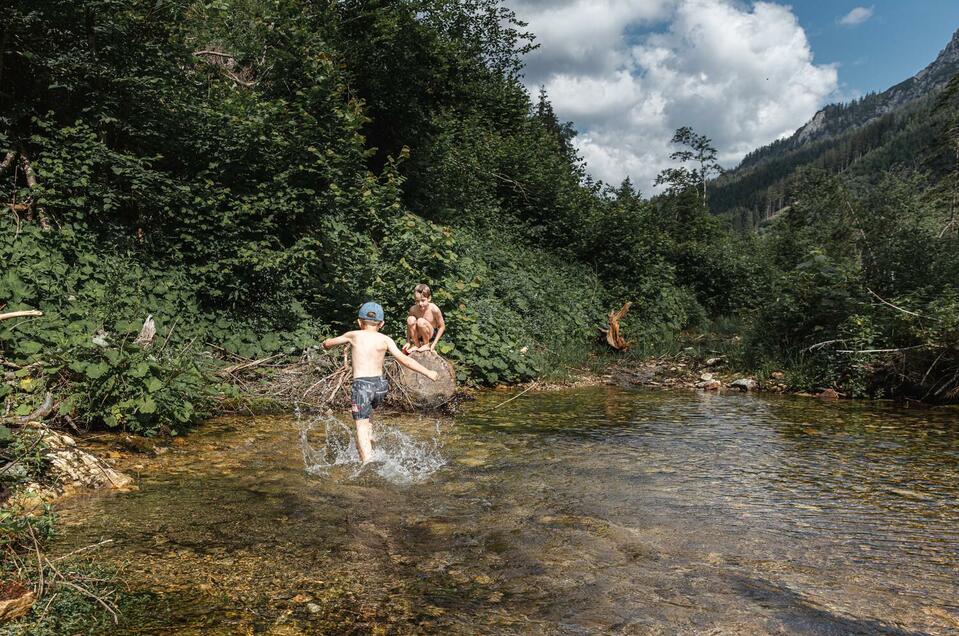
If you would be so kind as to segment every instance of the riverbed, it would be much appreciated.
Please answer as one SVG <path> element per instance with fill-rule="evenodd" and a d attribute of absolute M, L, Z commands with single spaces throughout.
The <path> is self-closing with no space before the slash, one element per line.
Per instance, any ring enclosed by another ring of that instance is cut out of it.
<path fill-rule="evenodd" d="M 377 634 L 959 634 L 959 411 L 947 408 L 907 410 L 879 403 L 823 403 L 809 398 L 635 391 L 593 387 L 524 395 L 503 405 L 509 394 L 485 393 L 453 419 L 386 415 L 378 426 L 380 462 L 360 469 L 350 454 L 347 420 L 290 416 L 222 418 L 211 421 L 158 457 L 126 457 L 119 466 L 138 476 L 139 491 L 73 500 L 60 512 L 62 536 L 54 549 L 64 552 L 107 539 L 99 558 L 119 568 L 140 609 L 123 616 L 117 634 Z"/>

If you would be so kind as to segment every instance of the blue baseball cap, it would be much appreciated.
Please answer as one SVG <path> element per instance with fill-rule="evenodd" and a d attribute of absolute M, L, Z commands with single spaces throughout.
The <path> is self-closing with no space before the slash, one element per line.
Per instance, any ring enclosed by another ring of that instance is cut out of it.
<path fill-rule="evenodd" d="M 361 319 L 370 321 L 381 322 L 384 320 L 384 313 L 383 309 L 379 304 L 372 302 L 365 302 L 359 310 L 358 317 Z"/>

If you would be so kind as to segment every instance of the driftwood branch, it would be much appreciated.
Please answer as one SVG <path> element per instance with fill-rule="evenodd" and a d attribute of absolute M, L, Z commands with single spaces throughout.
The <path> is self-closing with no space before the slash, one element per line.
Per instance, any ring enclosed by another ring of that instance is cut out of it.
<path fill-rule="evenodd" d="M 609 313 L 608 320 L 608 328 L 599 328 L 600 332 L 605 334 L 607 342 L 611 347 L 619 351 L 624 351 L 628 349 L 631 343 L 625 340 L 621 333 L 620 322 L 628 312 L 633 302 L 628 300 L 620 309 Z"/>
<path fill-rule="evenodd" d="M 0 321 L 10 319 L 21 317 L 38 317 L 43 315 L 42 311 L 36 310 L 23 310 L 21 311 L 17 311 L 5 313 L 0 313 Z"/>
<path fill-rule="evenodd" d="M 255 367 L 275 359 L 284 354 L 276 354 L 265 358 L 245 362 L 227 367 L 216 372 L 216 375 L 221 377 L 233 374 L 234 372 Z"/>
<path fill-rule="evenodd" d="M 201 57 L 204 56 L 212 56 L 219 57 L 235 62 L 235 56 L 232 54 L 222 52 L 213 50 L 200 50 L 198 51 L 194 51 L 192 55 Z"/>
<path fill-rule="evenodd" d="M 817 343 L 810 346 L 805 350 L 811 352 L 820 349 L 828 345 L 846 342 L 842 339 L 834 339 Z"/>
<path fill-rule="evenodd" d="M 348 343 L 343 350 L 343 362 L 341 368 L 342 372 L 335 387 L 325 402 L 332 403 L 332 401 L 335 397 L 343 383 L 347 373 L 346 373 L 349 367 L 348 360 L 349 352 L 351 347 Z"/>
<path fill-rule="evenodd" d="M 491 411 L 495 410 L 504 405 L 520 397 L 531 390 L 539 383 L 534 381 L 533 383 L 521 392 L 514 396 L 496 405 L 489 410 Z"/>

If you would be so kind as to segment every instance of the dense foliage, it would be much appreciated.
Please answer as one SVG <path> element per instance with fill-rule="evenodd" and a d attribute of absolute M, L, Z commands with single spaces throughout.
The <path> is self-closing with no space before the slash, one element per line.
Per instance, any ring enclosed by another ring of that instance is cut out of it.
<path fill-rule="evenodd" d="M 419 281 L 431 284 L 451 326 L 444 351 L 457 362 L 461 379 L 483 383 L 523 380 L 541 373 L 552 356 L 587 347 L 610 300 L 589 263 L 575 258 L 589 242 L 580 237 L 571 254 L 567 229 L 589 216 L 600 200 L 581 184 L 582 168 L 544 96 L 535 106 L 518 81 L 519 57 L 529 44 L 518 23 L 494 2 L 314 3 L 291 0 L 269 3 L 90 0 L 86 2 L 17 2 L 3 8 L 0 156 L 9 157 L 0 176 L 0 197 L 11 204 L 0 225 L 0 304 L 4 311 L 40 309 L 44 317 L 0 323 L 0 353 L 23 381 L 3 385 L 8 404 L 24 415 L 52 388 L 61 393 L 58 412 L 78 425 L 120 426 L 141 433 L 182 426 L 209 411 L 211 353 L 254 357 L 298 351 L 351 324 L 357 304 L 374 297 L 388 307 L 388 332 L 400 336 L 412 288 Z M 147 349 L 132 343 L 147 314 L 156 320 L 158 341 Z"/>

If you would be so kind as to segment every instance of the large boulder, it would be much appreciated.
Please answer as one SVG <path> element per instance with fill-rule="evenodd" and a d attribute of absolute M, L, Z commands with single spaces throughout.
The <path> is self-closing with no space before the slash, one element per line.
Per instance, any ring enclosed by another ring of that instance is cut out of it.
<path fill-rule="evenodd" d="M 393 400 L 408 407 L 419 409 L 433 409 L 441 407 L 453 398 L 456 391 L 455 370 L 450 362 L 432 350 L 424 352 L 412 352 L 410 356 L 423 366 L 438 373 L 438 379 L 434 381 L 401 365 L 393 359 L 388 362 L 387 371 L 392 387 Z"/>

